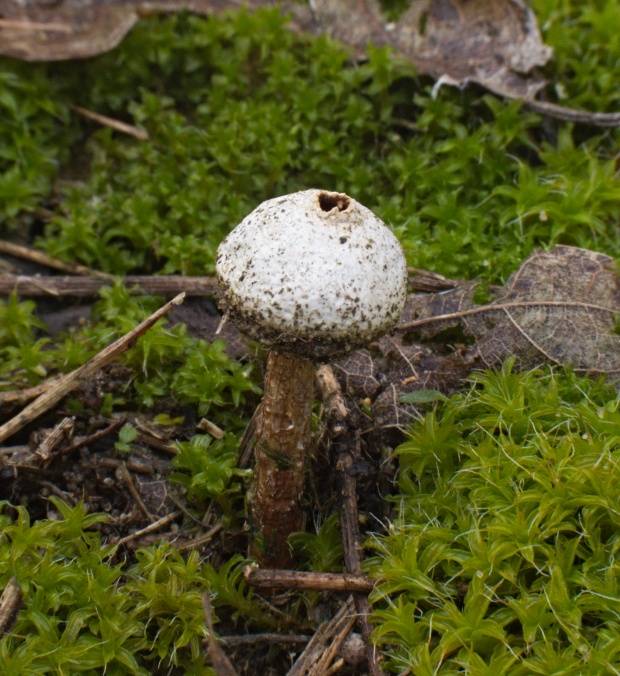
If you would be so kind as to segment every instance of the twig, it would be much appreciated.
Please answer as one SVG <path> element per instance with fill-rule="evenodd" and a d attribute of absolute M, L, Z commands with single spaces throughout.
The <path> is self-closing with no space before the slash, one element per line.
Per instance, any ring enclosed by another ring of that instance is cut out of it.
<path fill-rule="evenodd" d="M 42 251 L 9 242 L 5 240 L 0 240 L 0 252 L 12 256 L 33 262 L 48 267 L 76 275 L 95 277 L 101 279 L 113 279 L 113 275 L 99 271 L 93 270 L 83 265 L 67 262 L 50 256 Z"/>
<path fill-rule="evenodd" d="M 7 405 L 18 405 L 23 404 L 34 399 L 59 383 L 64 376 L 58 376 L 44 381 L 34 387 L 18 390 L 13 390 L 4 392 L 0 392 L 0 406 Z"/>
<path fill-rule="evenodd" d="M 135 473 L 151 475 L 155 472 L 155 470 L 152 465 L 131 458 L 125 461 L 109 457 L 94 456 L 93 461 L 96 466 L 104 467 L 114 469 L 122 468 L 123 463 L 126 462 L 128 469 Z"/>
<path fill-rule="evenodd" d="M 16 577 L 11 577 L 8 582 L 0 597 L 0 637 L 10 630 L 17 617 L 22 601 L 22 590 Z"/>
<path fill-rule="evenodd" d="M 91 297 L 96 296 L 103 287 L 112 284 L 116 278 L 105 273 L 90 271 L 91 276 L 76 277 L 54 276 L 31 276 L 0 273 L 0 296 L 15 293 L 22 296 L 52 296 Z M 213 296 L 216 291 L 216 280 L 211 277 L 200 277 L 162 276 L 127 276 L 119 278 L 133 295 L 173 295 L 184 291 L 188 297 L 195 297 Z M 412 275 L 409 280 L 410 290 L 421 292 L 437 292 L 454 288 L 459 283 L 427 271 L 412 268 Z M 89 268 L 78 267 L 84 270 Z"/>
<path fill-rule="evenodd" d="M 216 289 L 215 278 L 207 277 L 160 276 L 129 276 L 117 278 L 107 275 L 103 278 L 101 272 L 95 277 L 31 276 L 4 274 L 0 273 L 0 296 L 15 293 L 22 296 L 50 296 L 95 297 L 103 287 L 111 285 L 117 279 L 123 282 L 133 295 L 158 295 L 171 296 L 183 292 L 188 296 L 214 296 Z"/>
<path fill-rule="evenodd" d="M 38 480 L 37 484 L 47 489 L 59 497 L 72 507 L 74 507 L 76 503 L 74 497 L 69 493 L 61 489 L 51 482 L 44 480 Z"/>
<path fill-rule="evenodd" d="M 69 440 L 74 428 L 75 417 L 66 417 L 49 432 L 45 436 L 38 445 L 34 452 L 41 460 L 45 463 L 51 459 L 57 446 L 64 440 Z"/>
<path fill-rule="evenodd" d="M 160 440 L 155 438 L 149 434 L 139 434 L 136 438 L 136 443 L 140 443 L 173 456 L 177 455 L 179 451 L 177 447 L 173 443 Z"/>
<path fill-rule="evenodd" d="M 87 436 L 77 438 L 70 446 L 62 448 L 59 453 L 59 457 L 68 455 L 81 447 L 94 442 L 110 434 L 123 425 L 125 422 L 125 418 L 119 418 L 111 423 L 109 426 L 97 432 Z"/>
<path fill-rule="evenodd" d="M 133 345 L 137 339 L 149 329 L 175 306 L 183 302 L 186 294 L 180 294 L 151 315 L 137 327 L 107 347 L 81 367 L 63 377 L 56 386 L 46 391 L 17 415 L 0 427 L 0 443 L 11 436 L 42 414 L 49 410 L 84 380 L 90 377 Z"/>
<path fill-rule="evenodd" d="M 207 419 L 203 417 L 198 424 L 197 429 L 208 434 L 217 440 L 221 439 L 225 436 L 225 432 L 216 425 Z"/>
<path fill-rule="evenodd" d="M 128 489 L 138 506 L 148 520 L 152 523 L 156 521 L 155 517 L 148 511 L 134 485 L 128 470 L 126 462 L 122 462 L 122 472 L 123 478 Z"/>
<path fill-rule="evenodd" d="M 253 645 L 257 643 L 296 644 L 306 644 L 310 641 L 312 637 L 307 635 L 293 635 L 269 633 L 262 633 L 260 634 L 253 634 L 242 636 L 220 636 L 219 639 L 221 643 L 228 646 L 249 645 Z"/>
<path fill-rule="evenodd" d="M 354 576 L 362 576 L 361 555 L 362 549 L 357 506 L 357 484 L 353 469 L 356 458 L 359 454 L 359 435 L 352 424 L 345 405 L 345 416 L 335 409 L 330 410 L 333 416 L 330 427 L 337 458 L 336 465 L 338 484 L 340 522 L 343 544 L 345 564 L 348 573 Z M 374 676 L 382 676 L 371 641 L 372 628 L 369 621 L 370 605 L 366 595 L 356 592 L 353 596 L 358 617 L 360 632 L 365 642 L 370 672 Z M 341 388 L 332 372 L 330 379 L 331 386 L 337 390 Z M 319 382 L 319 389 L 324 392 Z"/>
<path fill-rule="evenodd" d="M 327 670 L 323 672 L 322 676 L 331 676 L 339 671 L 344 666 L 345 662 L 344 658 L 340 658 L 330 666 Z"/>
<path fill-rule="evenodd" d="M 213 624 L 212 613 L 209 592 L 205 592 L 202 597 L 204 614 L 208 632 L 208 637 L 209 656 L 214 669 L 218 676 L 239 676 L 229 659 L 216 640 Z"/>
<path fill-rule="evenodd" d="M 31 450 L 29 445 L 23 445 L 19 446 L 14 446 L 0 449 L 0 465 L 10 469 L 12 472 L 13 476 L 17 476 L 17 470 L 21 470 L 36 473 L 43 472 L 41 458 L 35 455 Z"/>
<path fill-rule="evenodd" d="M 192 514 L 180 501 L 175 498 L 172 494 L 168 493 L 167 498 L 188 518 L 193 521 L 197 524 L 202 527 L 203 525 L 202 521 Z"/>
<path fill-rule="evenodd" d="M 98 113 L 89 110 L 73 104 L 68 104 L 68 108 L 74 112 L 86 118 L 125 134 L 129 135 L 139 140 L 145 141 L 149 139 L 149 135 L 147 131 Z"/>
<path fill-rule="evenodd" d="M 479 314 L 502 311 L 508 311 L 512 309 L 537 308 L 551 308 L 556 307 L 574 309 L 583 309 L 587 311 L 602 312 L 615 316 L 617 311 L 610 307 L 603 306 L 592 303 L 588 303 L 573 301 L 515 301 L 517 302 L 494 303 L 446 314 L 433 316 L 415 320 L 404 324 L 396 325 L 395 330 L 403 331 L 438 322 L 451 320 Z"/>
<path fill-rule="evenodd" d="M 365 577 L 346 574 L 307 572 L 290 570 L 268 569 L 262 569 L 249 565 L 244 568 L 244 578 L 250 585 L 261 588 L 294 589 L 311 589 L 327 591 L 339 591 L 369 593 L 374 587 L 373 581 Z"/>
<path fill-rule="evenodd" d="M 293 666 L 286 676 L 323 676 L 332 663 L 341 646 L 355 623 L 355 618 L 352 601 L 350 597 L 342 606 L 338 612 L 329 623 L 325 623 L 321 625 Z"/>
<path fill-rule="evenodd" d="M 118 547 L 149 533 L 150 533 L 173 521 L 181 515 L 180 510 L 169 514 L 161 518 L 142 529 L 119 540 L 114 544 Z"/>
<path fill-rule="evenodd" d="M 435 293 L 455 288 L 459 283 L 458 281 L 446 278 L 443 276 L 433 272 L 417 268 L 412 267 L 408 268 L 409 276 L 408 284 L 410 289 L 415 292 Z"/>
<path fill-rule="evenodd" d="M 586 124 L 602 127 L 615 127 L 620 126 L 620 113 L 603 113 L 574 109 L 549 102 L 524 99 L 523 105 L 532 110 L 552 118 L 564 121 Z"/>
<path fill-rule="evenodd" d="M 221 523 L 218 523 L 211 528 L 207 533 L 186 543 L 176 548 L 180 551 L 185 551 L 197 548 L 205 544 L 211 540 L 215 534 L 217 534 L 223 527 Z"/>

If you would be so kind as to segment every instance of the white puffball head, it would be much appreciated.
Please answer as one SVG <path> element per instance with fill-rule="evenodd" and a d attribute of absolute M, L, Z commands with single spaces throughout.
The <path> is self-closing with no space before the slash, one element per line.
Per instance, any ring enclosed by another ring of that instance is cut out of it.
<path fill-rule="evenodd" d="M 221 308 L 244 333 L 265 344 L 278 347 L 312 359 L 320 359 L 348 352 L 367 344 L 393 327 L 403 309 L 407 287 L 407 269 L 404 254 L 398 240 L 382 221 L 368 209 L 345 194 L 313 189 L 268 200 L 255 209 L 227 236 L 218 249 L 216 268 Z"/>

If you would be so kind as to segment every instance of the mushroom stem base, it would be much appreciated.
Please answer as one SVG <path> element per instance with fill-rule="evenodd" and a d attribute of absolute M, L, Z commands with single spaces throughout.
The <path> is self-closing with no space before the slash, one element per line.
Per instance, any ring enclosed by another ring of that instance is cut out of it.
<path fill-rule="evenodd" d="M 258 558 L 261 565 L 272 568 L 290 568 L 295 564 L 286 540 L 290 534 L 303 528 L 304 520 L 300 502 L 304 485 L 304 469 L 307 449 L 311 438 L 311 413 L 314 395 L 314 383 L 315 365 L 310 361 L 293 355 L 272 350 L 268 358 L 261 412 L 255 434 L 255 465 L 253 486 L 249 496 L 249 507 L 252 536 L 251 553 Z"/>

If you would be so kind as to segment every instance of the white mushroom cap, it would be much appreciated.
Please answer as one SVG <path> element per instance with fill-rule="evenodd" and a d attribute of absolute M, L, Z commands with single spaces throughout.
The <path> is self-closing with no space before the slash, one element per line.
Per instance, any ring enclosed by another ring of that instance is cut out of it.
<path fill-rule="evenodd" d="M 266 201 L 245 218 L 222 242 L 218 250 L 216 270 L 220 288 L 220 307 L 240 329 L 252 338 L 311 359 L 319 359 L 347 352 L 365 345 L 392 327 L 402 311 L 406 297 L 407 273 L 405 257 L 399 242 L 385 224 L 368 209 L 344 194 L 313 189 L 295 193 Z"/>

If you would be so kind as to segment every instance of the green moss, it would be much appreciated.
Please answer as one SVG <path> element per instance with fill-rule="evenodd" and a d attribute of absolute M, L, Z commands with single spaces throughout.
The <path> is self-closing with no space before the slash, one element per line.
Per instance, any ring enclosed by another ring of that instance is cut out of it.
<path fill-rule="evenodd" d="M 616 487 L 620 478 L 620 399 L 610 388 L 566 374 L 549 372 L 512 373 L 509 361 L 500 374 L 478 374 L 471 390 L 439 406 L 411 430 L 409 440 L 396 449 L 401 466 L 397 500 L 399 516 L 385 536 L 373 542 L 378 556 L 369 564 L 373 575 L 382 578 L 375 596 L 378 640 L 387 646 L 395 673 L 410 666 L 414 673 L 455 673 L 462 667 L 469 673 L 485 673 L 494 665 L 503 664 L 501 674 L 553 673 L 555 664 L 574 664 L 575 673 L 605 673 L 620 666 L 618 571 L 617 561 L 619 515 L 616 508 Z"/>
<path fill-rule="evenodd" d="M 116 546 L 102 544 L 100 535 L 90 529 L 108 518 L 103 514 L 86 515 L 81 505 L 70 508 L 57 498 L 50 498 L 58 518 L 32 524 L 24 507 L 4 509 L 0 542 L 0 587 L 14 575 L 24 592 L 25 606 L 10 634 L 5 634 L 0 641 L 0 668 L 5 674 L 72 673 L 99 674 L 104 671 L 119 674 L 150 674 L 160 668 L 181 668 L 184 673 L 214 674 L 204 663 L 202 640 L 206 633 L 201 596 L 207 592 L 213 595 L 214 609 L 224 607 L 237 612 L 240 621 L 248 627 L 255 623 L 276 629 L 278 623 L 263 612 L 243 582 L 240 557 L 234 557 L 217 571 L 209 563 L 201 562 L 196 552 L 184 558 L 169 545 L 145 548 L 137 553 L 136 561 L 130 568 L 114 561 Z"/>
<path fill-rule="evenodd" d="M 571 243 L 619 257 L 620 179 L 617 168 L 618 130 L 551 122 L 478 89 L 432 91 L 433 82 L 383 49 L 369 49 L 369 61 L 353 65 L 346 50 L 329 40 L 293 35 L 277 11 L 204 18 L 187 15 L 144 19 L 118 48 L 97 58 L 71 63 L 29 65 L 0 60 L 0 231 L 37 236 L 36 243 L 57 256 L 110 272 L 212 274 L 217 244 L 259 201 L 309 186 L 346 191 L 377 212 L 400 237 L 410 264 L 451 276 L 502 283 L 534 248 Z M 584 673 L 607 673 L 605 664 L 619 666 L 615 559 L 617 400 L 601 385 L 547 372 L 515 376 L 508 368 L 500 375 L 483 374 L 472 391 L 442 404 L 412 430 L 410 440 L 400 448 L 399 517 L 388 536 L 377 541 L 372 571 L 385 579 L 377 593 L 377 633 L 395 673 L 409 665 L 415 673 Z M 25 510 L 6 509 L 0 541 L 0 587 L 15 573 L 25 589 L 25 604 L 13 633 L 0 638 L 0 661 L 12 673 L 152 673 L 156 664 L 202 674 L 200 594 L 211 589 L 221 613 L 267 629 L 275 624 L 243 588 L 239 558 L 218 569 L 164 546 L 139 551 L 134 567 L 120 565 L 92 530 L 101 517 L 55 505 L 64 518 L 29 524 Z M 131 374 L 123 388 L 103 399 L 102 413 L 143 410 L 179 417 L 206 414 L 228 434 L 205 450 L 201 436 L 182 443 L 175 474 L 196 502 L 214 498 L 231 524 L 242 518 L 234 459 L 237 440 L 255 404 L 259 387 L 249 365 L 228 358 L 220 341 L 209 344 L 160 323 L 122 357 Z M 615 81 L 620 59 L 620 1 L 532 0 L 546 41 L 554 48 L 554 59 L 543 69 L 563 104 L 598 111 L 618 111 L 620 94 Z M 159 298 L 134 298 L 119 284 L 101 293 L 89 324 L 49 340 L 30 301 L 0 301 L 0 385 L 4 390 L 76 368 L 159 306 Z M 310 567 L 338 568 L 338 533 L 329 519 L 318 535 L 296 541 Z M 123 136 L 68 113 L 69 102 L 131 122 L 149 131 L 148 142 Z M 53 212 L 52 220 L 38 221 L 41 206 Z M 386 10 L 400 12 L 400 0 L 385 1 Z M 131 444 L 129 431 L 119 443 Z"/>

